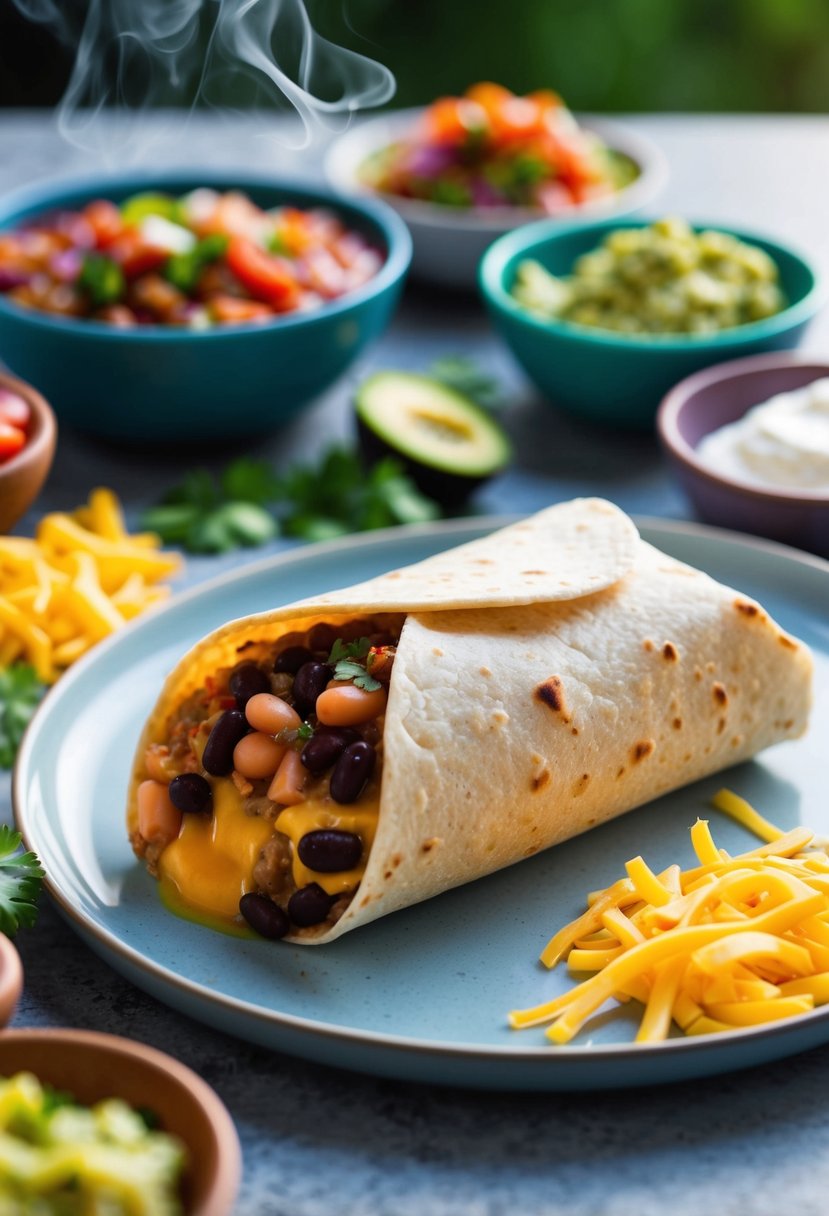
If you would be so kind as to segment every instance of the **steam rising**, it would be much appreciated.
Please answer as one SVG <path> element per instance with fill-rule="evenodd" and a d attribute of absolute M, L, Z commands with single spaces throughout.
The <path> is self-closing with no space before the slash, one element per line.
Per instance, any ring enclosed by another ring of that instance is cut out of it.
<path fill-rule="evenodd" d="M 90 0 L 85 20 L 75 25 L 65 0 L 13 0 L 24 16 L 49 26 L 62 41 L 77 48 L 72 74 L 57 114 L 60 131 L 79 148 L 109 157 L 115 150 L 121 162 L 138 148 L 146 153 L 146 129 L 140 120 L 149 108 L 161 106 L 276 107 L 300 120 L 282 142 L 298 149 L 308 146 L 319 126 L 339 128 L 346 125 L 353 111 L 382 104 L 394 94 L 394 77 L 384 66 L 362 55 L 335 45 L 314 31 L 302 0 Z M 103 109 L 110 111 L 105 125 L 97 120 Z M 179 134 L 187 112 L 176 125 Z"/>

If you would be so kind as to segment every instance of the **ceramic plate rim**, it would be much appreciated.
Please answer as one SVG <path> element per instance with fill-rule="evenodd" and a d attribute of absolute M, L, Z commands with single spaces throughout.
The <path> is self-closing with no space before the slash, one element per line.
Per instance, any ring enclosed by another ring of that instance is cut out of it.
<path fill-rule="evenodd" d="M 47 876 L 43 882 L 59 911 L 85 939 L 94 938 L 105 958 L 110 952 L 165 987 L 171 987 L 217 1010 L 240 1013 L 260 1024 L 364 1048 L 391 1049 L 415 1055 L 493 1062 L 534 1062 L 551 1070 L 586 1058 L 603 1062 L 622 1061 L 642 1055 L 668 1055 L 703 1052 L 724 1040 L 716 1034 L 670 1039 L 661 1042 L 524 1048 L 493 1044 L 484 1047 L 357 1029 L 263 1008 L 242 999 L 216 992 L 157 963 L 84 914 Z M 174 595 L 169 602 L 143 615 L 103 642 L 74 665 L 46 695 L 24 734 L 12 775 L 12 807 L 15 824 L 28 848 L 38 849 L 26 820 L 23 778 L 42 723 L 46 721 L 57 698 L 70 695 L 74 683 L 103 656 L 137 632 L 149 628 L 156 617 L 175 611 L 192 599 L 207 596 L 240 578 L 253 577 L 297 559 L 312 560 L 345 549 L 382 549 L 385 544 L 403 537 L 453 536 L 462 544 L 466 533 L 485 534 L 523 518 L 518 515 L 484 515 L 388 529 L 310 545 L 300 545 L 234 568 Z M 638 527 L 652 534 L 685 536 L 746 547 L 775 559 L 795 562 L 829 578 L 829 561 L 779 543 L 690 521 L 648 516 L 633 516 Z M 728 1035 L 728 1042 L 738 1044 L 795 1034 L 800 1027 L 829 1020 L 829 1004 L 791 1019 L 736 1030 Z"/>

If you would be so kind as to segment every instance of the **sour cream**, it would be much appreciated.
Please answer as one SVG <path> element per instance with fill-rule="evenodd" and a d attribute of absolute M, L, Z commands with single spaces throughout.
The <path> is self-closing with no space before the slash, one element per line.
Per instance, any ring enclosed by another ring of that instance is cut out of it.
<path fill-rule="evenodd" d="M 714 472 L 764 488 L 790 489 L 829 493 L 829 378 L 822 378 L 796 391 L 779 394 L 749 410 L 740 421 L 719 428 L 703 438 L 696 450 L 696 455 Z"/>

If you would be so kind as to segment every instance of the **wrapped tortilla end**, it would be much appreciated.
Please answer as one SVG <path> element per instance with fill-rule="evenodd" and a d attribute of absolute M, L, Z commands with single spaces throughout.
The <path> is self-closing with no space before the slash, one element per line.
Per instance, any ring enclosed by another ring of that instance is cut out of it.
<path fill-rule="evenodd" d="M 243 916 L 262 935 L 319 945 L 369 921 L 511 864 L 805 730 L 811 698 L 811 658 L 807 648 L 780 629 L 759 604 L 643 543 L 630 520 L 612 504 L 590 498 L 556 506 L 491 536 L 351 588 L 229 623 L 200 642 L 171 673 L 138 746 L 127 816 L 132 843 L 176 903 L 228 925 Z"/>

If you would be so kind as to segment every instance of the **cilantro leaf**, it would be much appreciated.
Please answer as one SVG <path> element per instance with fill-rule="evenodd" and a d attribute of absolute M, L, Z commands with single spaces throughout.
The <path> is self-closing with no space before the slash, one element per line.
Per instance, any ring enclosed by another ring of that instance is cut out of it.
<path fill-rule="evenodd" d="M 36 901 L 40 891 L 44 874 L 37 857 L 31 852 L 18 853 L 22 838 L 19 833 L 4 825 L 0 829 L 0 932 L 12 937 L 19 927 L 30 927 L 34 925 L 37 915 Z"/>
<path fill-rule="evenodd" d="M 342 681 L 353 680 L 356 686 L 368 691 L 373 691 L 381 687 L 381 683 L 368 673 L 365 667 L 358 663 L 348 659 L 341 659 L 336 664 L 334 670 L 334 679 Z"/>
<path fill-rule="evenodd" d="M 223 472 L 220 479 L 222 491 L 228 499 L 252 503 L 263 507 L 279 498 L 280 484 L 271 467 L 265 462 L 243 457 L 231 463 Z"/>
<path fill-rule="evenodd" d="M 348 643 L 338 638 L 334 643 L 329 656 L 328 663 L 335 664 L 343 659 L 364 659 L 371 647 L 370 638 L 364 637 Z"/>
<path fill-rule="evenodd" d="M 306 741 L 312 737 L 314 733 L 314 730 L 311 724 L 306 721 L 301 724 L 299 728 L 297 728 L 296 734 L 297 738 L 303 741 Z"/>
<path fill-rule="evenodd" d="M 16 663 L 0 670 L 0 768 L 7 769 L 12 767 L 24 731 L 45 691 L 32 665 Z"/>

